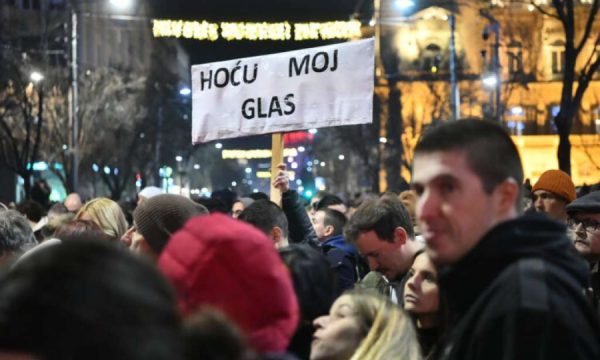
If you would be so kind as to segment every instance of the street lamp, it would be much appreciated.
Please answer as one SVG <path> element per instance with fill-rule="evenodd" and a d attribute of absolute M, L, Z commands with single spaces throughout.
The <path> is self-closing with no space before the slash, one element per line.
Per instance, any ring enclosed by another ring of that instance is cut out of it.
<path fill-rule="evenodd" d="M 497 74 L 490 73 L 486 74 L 482 77 L 482 82 L 485 87 L 491 89 L 495 89 L 498 83 L 498 79 L 496 75 Z"/>
<path fill-rule="evenodd" d="M 79 171 L 78 152 L 79 125 L 78 118 L 78 100 L 79 96 L 78 81 L 78 14 L 75 7 L 77 0 L 72 0 L 70 8 L 71 18 L 71 80 L 72 80 L 69 99 L 70 103 L 69 122 L 69 131 L 70 129 L 69 143 L 71 166 L 71 182 L 72 190 L 76 192 L 78 187 L 78 175 Z M 132 6 L 134 0 L 109 0 L 110 4 L 115 8 L 119 10 L 123 10 Z"/>
<path fill-rule="evenodd" d="M 191 95 L 191 89 L 188 87 L 183 87 L 179 90 L 179 94 L 183 96 L 187 96 Z"/>
<path fill-rule="evenodd" d="M 411 8 L 415 5 L 414 1 L 410 0 L 395 0 L 395 6 L 400 9 L 406 9 Z"/>
<path fill-rule="evenodd" d="M 112 6 L 119 10 L 125 10 L 129 9 L 133 6 L 134 2 L 133 0 L 111 0 L 109 1 L 111 5 Z"/>
<path fill-rule="evenodd" d="M 38 83 L 44 79 L 44 75 L 37 71 L 33 71 L 30 75 L 30 79 L 35 83 Z"/>
<path fill-rule="evenodd" d="M 495 37 L 491 62 L 494 76 L 494 81 L 490 76 L 486 76 L 488 79 L 488 84 L 492 84 L 494 88 L 495 117 L 497 122 L 502 122 L 501 89 L 501 67 L 499 58 L 500 54 L 500 24 L 488 11 L 481 9 L 479 14 L 490 22 L 490 24 L 486 26 L 482 34 L 483 40 L 488 40 L 490 32 L 493 32 Z M 484 85 L 486 84 L 484 76 Z"/>

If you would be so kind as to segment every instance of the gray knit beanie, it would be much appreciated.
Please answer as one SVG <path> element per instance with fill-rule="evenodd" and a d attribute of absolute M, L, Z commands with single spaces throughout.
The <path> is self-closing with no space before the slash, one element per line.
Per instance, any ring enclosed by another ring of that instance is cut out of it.
<path fill-rule="evenodd" d="M 159 255 L 167 243 L 171 235 L 184 226 L 187 221 L 194 216 L 208 214 L 208 210 L 202 205 L 198 204 L 187 198 L 179 195 L 167 194 L 161 194 L 153 197 L 145 201 L 137 207 L 133 214 L 134 222 L 138 232 L 142 235 L 150 247 Z"/>

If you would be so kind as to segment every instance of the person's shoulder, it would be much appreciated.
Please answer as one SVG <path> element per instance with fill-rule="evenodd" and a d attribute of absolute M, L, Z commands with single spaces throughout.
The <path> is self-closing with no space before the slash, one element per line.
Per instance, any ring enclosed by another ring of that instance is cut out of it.
<path fill-rule="evenodd" d="M 365 289 L 380 289 L 383 287 L 388 287 L 389 283 L 381 273 L 375 271 L 371 271 L 356 285 L 359 287 Z"/>
<path fill-rule="evenodd" d="M 499 310 L 513 308 L 524 310 L 544 311 L 553 312 L 563 310 L 567 307 L 559 305 L 571 303 L 576 306 L 580 306 L 585 302 L 584 287 L 577 278 L 566 269 L 554 263 L 541 258 L 524 258 L 515 261 L 504 269 L 493 282 L 490 288 L 491 292 L 499 305 Z"/>

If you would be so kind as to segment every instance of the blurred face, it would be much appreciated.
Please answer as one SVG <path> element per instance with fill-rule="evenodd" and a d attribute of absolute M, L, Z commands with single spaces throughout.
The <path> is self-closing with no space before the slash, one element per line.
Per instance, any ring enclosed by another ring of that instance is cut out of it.
<path fill-rule="evenodd" d="M 546 213 L 549 217 L 558 221 L 565 221 L 567 217 L 566 208 L 567 203 L 559 197 L 550 192 L 543 190 L 536 190 L 532 195 L 532 201 L 533 205 L 537 212 Z"/>
<path fill-rule="evenodd" d="M 396 236 L 393 243 L 379 237 L 374 230 L 359 234 L 356 240 L 356 246 L 361 254 L 368 260 L 370 270 L 379 272 L 384 275 L 388 280 L 393 281 L 397 280 L 405 274 L 409 268 L 412 258 L 403 254 L 402 249 L 402 245 L 406 239 L 399 239 L 400 235 Z"/>
<path fill-rule="evenodd" d="M 132 238 L 135 231 L 135 227 L 133 226 L 129 228 L 121 238 L 120 240 L 123 244 L 129 248 L 131 247 L 132 243 Z"/>
<path fill-rule="evenodd" d="M 317 211 L 311 218 L 312 223 L 316 234 L 319 240 L 324 240 L 327 236 L 326 232 L 326 228 L 324 224 L 325 216 L 325 212 L 323 211 Z"/>
<path fill-rule="evenodd" d="M 573 215 L 568 222 L 569 229 L 571 233 L 576 250 L 585 258 L 591 261 L 594 261 L 600 259 L 600 214 L 579 213 Z"/>
<path fill-rule="evenodd" d="M 427 244 L 427 253 L 434 263 L 441 264 L 447 264 L 456 262 L 469 252 L 489 230 L 499 222 L 498 210 L 497 187 L 492 194 L 485 193 L 480 179 L 468 166 L 466 155 L 463 151 L 457 151 L 438 152 L 416 155 L 414 161 L 413 187 L 419 196 L 416 211 L 422 234 Z"/>
<path fill-rule="evenodd" d="M 134 224 L 133 231 L 131 237 L 131 244 L 129 247 L 132 252 L 138 255 L 146 256 L 152 259 L 156 259 L 158 256 L 154 251 L 148 244 L 143 235 L 139 233 Z"/>
<path fill-rule="evenodd" d="M 348 295 L 343 295 L 336 300 L 331 308 L 329 316 L 322 316 L 314 320 L 314 325 L 316 329 L 311 347 L 310 360 L 349 360 L 366 334 L 362 333 L 355 311 Z"/>
<path fill-rule="evenodd" d="M 234 203 L 232 207 L 232 217 L 234 218 L 238 218 L 241 213 L 244 209 L 244 206 L 242 202 L 238 201 Z"/>
<path fill-rule="evenodd" d="M 435 314 L 439 308 L 439 290 L 437 280 L 437 272 L 433 264 L 426 253 L 421 253 L 415 260 L 408 274 L 408 279 L 405 284 L 404 293 L 404 307 L 407 312 L 413 313 L 418 315 Z"/>

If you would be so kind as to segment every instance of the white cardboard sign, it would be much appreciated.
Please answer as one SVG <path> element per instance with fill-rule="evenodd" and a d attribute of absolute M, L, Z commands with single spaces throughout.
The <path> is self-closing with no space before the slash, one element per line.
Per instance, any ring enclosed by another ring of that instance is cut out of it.
<path fill-rule="evenodd" d="M 219 139 L 332 126 L 372 123 L 372 104 L 374 81 L 374 39 L 367 39 L 352 42 L 281 53 L 192 66 L 192 143 L 201 143 Z"/>

